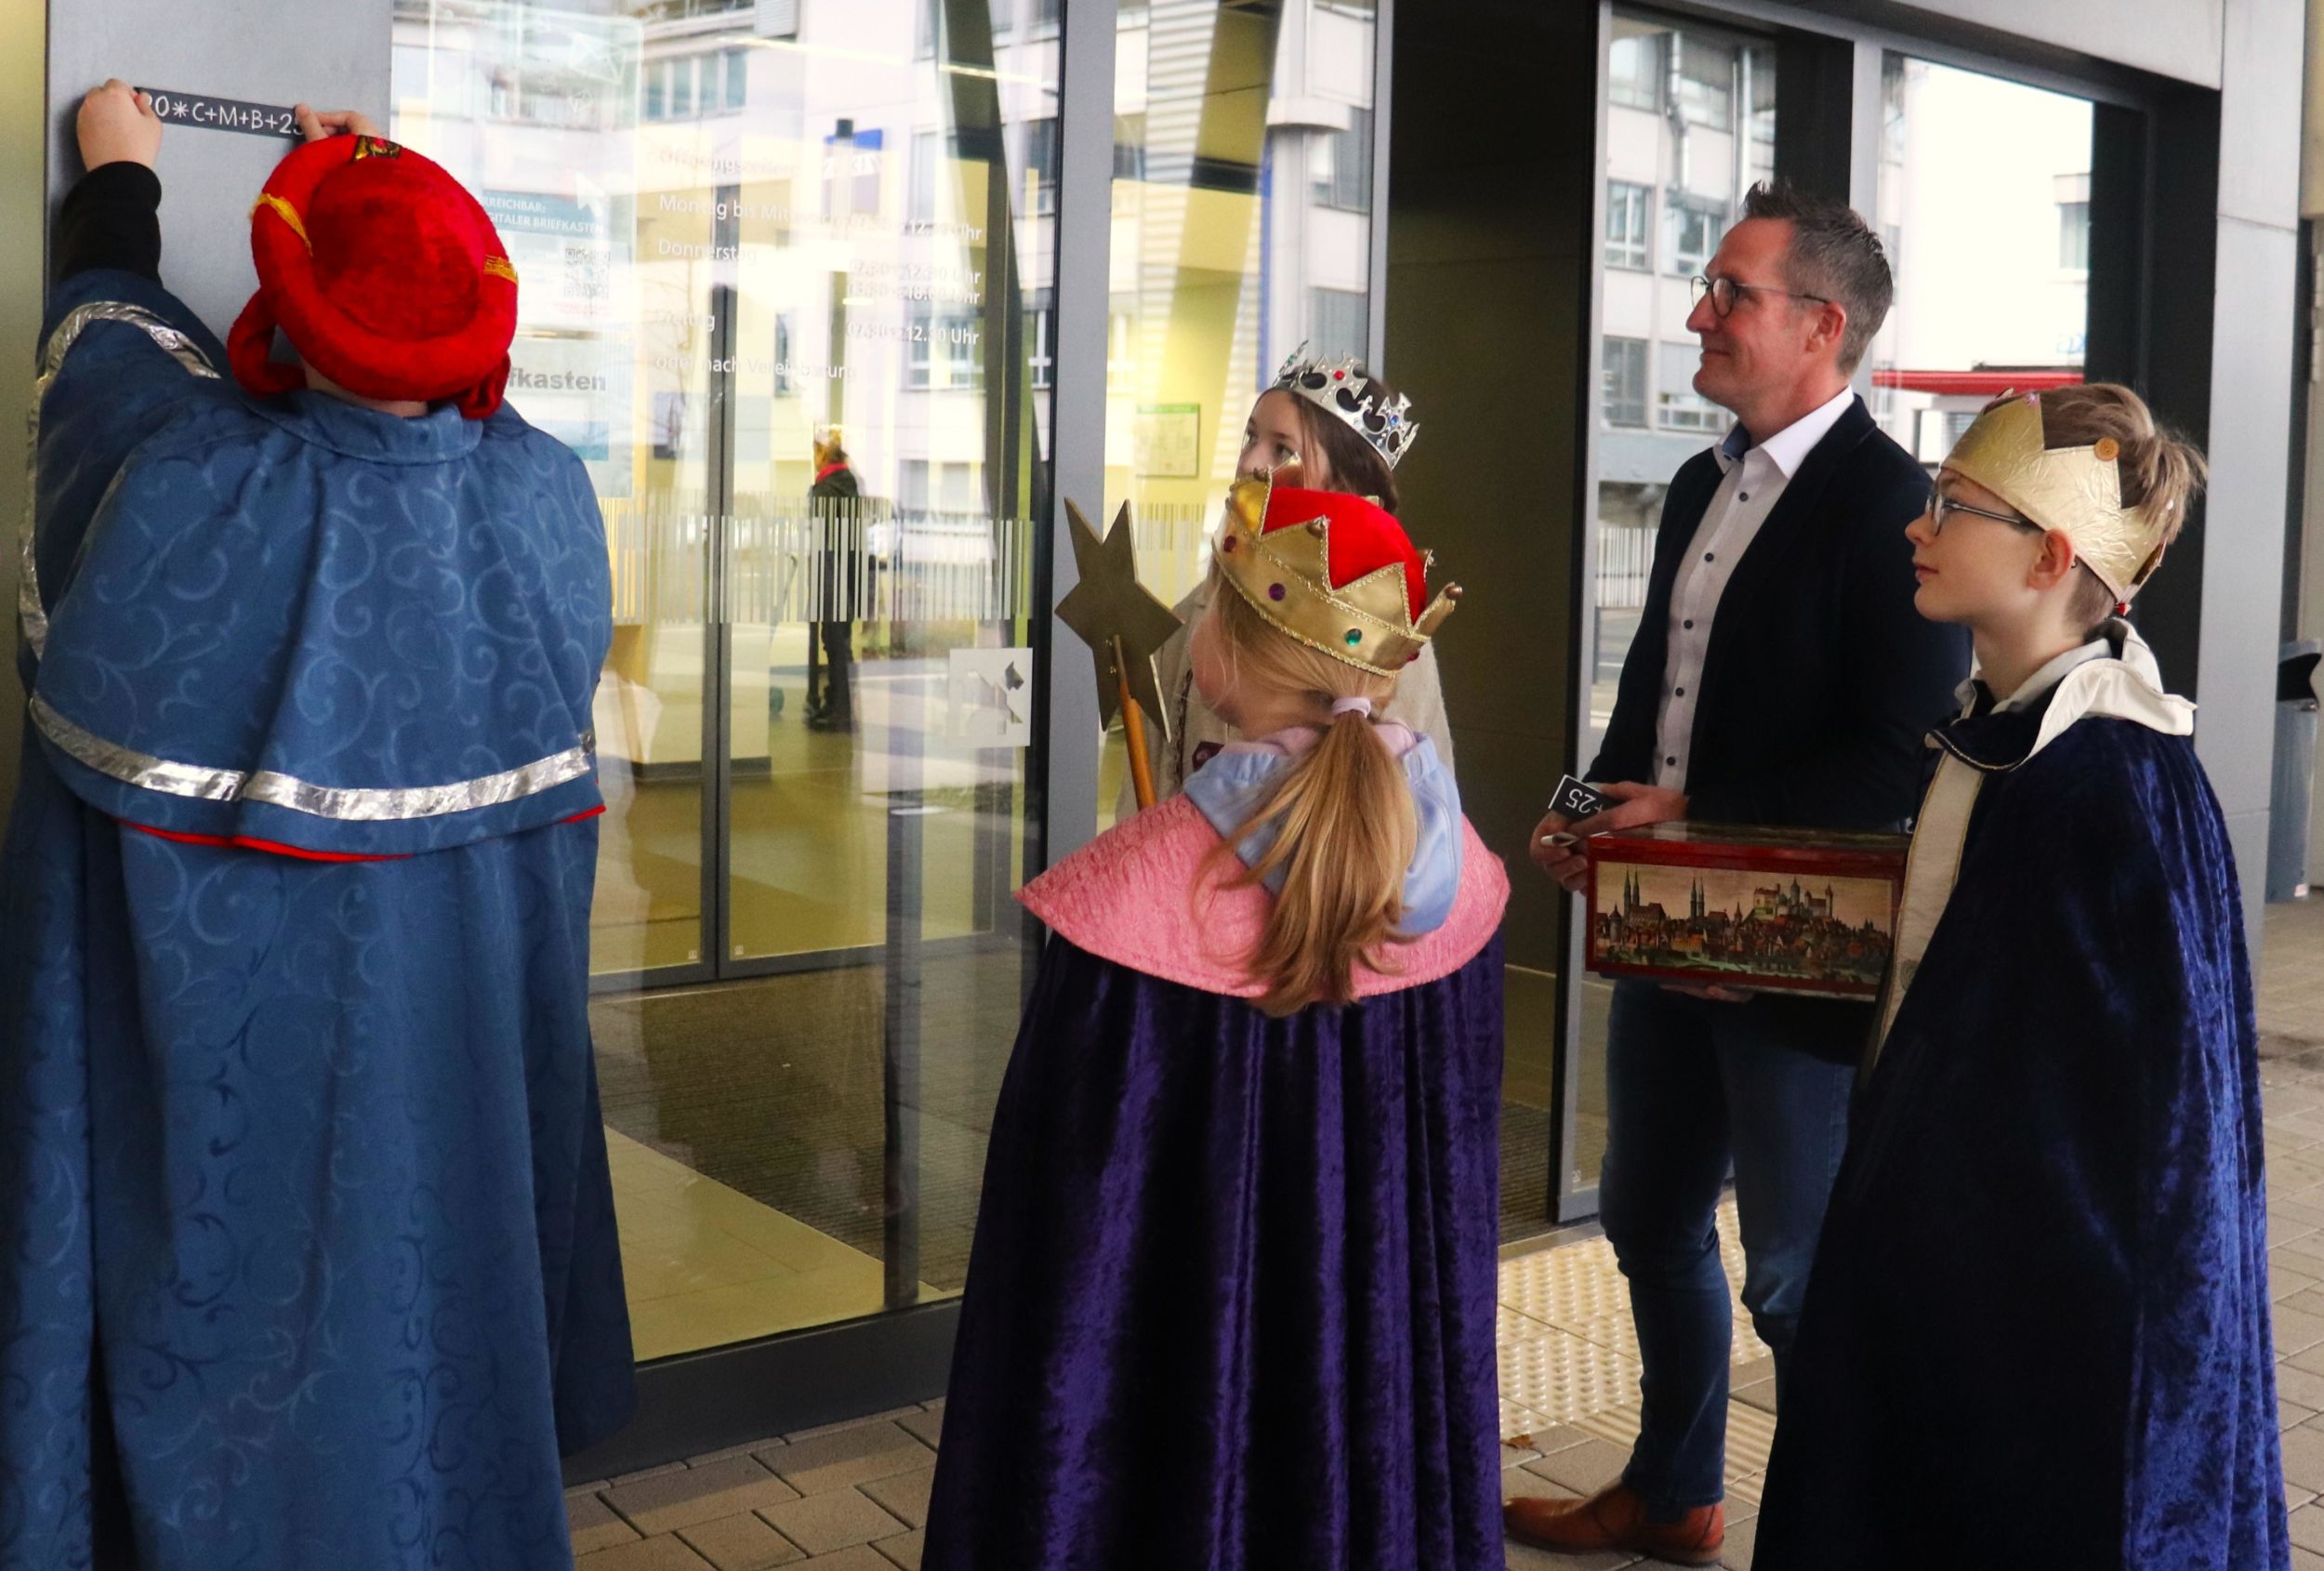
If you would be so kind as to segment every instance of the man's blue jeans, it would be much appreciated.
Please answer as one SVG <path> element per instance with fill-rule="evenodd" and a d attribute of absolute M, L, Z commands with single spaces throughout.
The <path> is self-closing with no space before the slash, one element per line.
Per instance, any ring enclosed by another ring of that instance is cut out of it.
<path fill-rule="evenodd" d="M 1826 1205 L 1842 1156 L 1854 1069 L 1819 1060 L 1786 1044 L 1751 1006 L 1695 998 L 1644 983 L 1622 982 L 1615 988 L 1608 1034 L 1608 1145 L 1601 1175 L 1600 1220 L 1629 1285 L 1644 1373 L 1642 1429 L 1623 1480 L 1658 1517 L 1722 1499 L 1733 1314 L 1713 1219 L 1731 1163 L 1747 1266 L 1742 1298 L 1759 1335 L 1774 1352 L 1779 1394 Z"/>

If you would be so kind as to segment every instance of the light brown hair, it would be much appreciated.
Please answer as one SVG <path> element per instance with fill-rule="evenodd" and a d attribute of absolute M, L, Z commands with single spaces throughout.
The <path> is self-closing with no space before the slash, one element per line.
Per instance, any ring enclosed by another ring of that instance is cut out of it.
<path fill-rule="evenodd" d="M 1303 439 L 1302 453 L 1322 453 L 1330 469 L 1330 490 L 1374 498 L 1381 508 L 1392 515 L 1398 511 L 1399 496 L 1393 469 L 1367 439 L 1332 413 L 1321 408 L 1303 395 L 1292 393 Z M 1357 372 L 1356 398 L 1371 397 L 1376 407 L 1384 407 L 1399 396 L 1384 379 Z"/>
<path fill-rule="evenodd" d="M 1314 1002 L 1347 1002 L 1358 964 L 1379 969 L 1378 950 L 1393 939 L 1403 916 L 1402 887 L 1419 837 L 1417 816 L 1402 768 L 1361 713 L 1329 714 L 1336 698 L 1360 696 L 1383 705 L 1394 692 L 1396 678 L 1374 675 L 1298 641 L 1268 623 L 1214 568 L 1208 613 L 1238 691 L 1300 697 L 1324 730 L 1319 743 L 1281 774 L 1262 806 L 1213 853 L 1222 861 L 1258 826 L 1274 821 L 1277 837 L 1261 860 L 1233 881 L 1236 887 L 1258 884 L 1280 869 L 1284 883 L 1257 945 L 1245 961 L 1251 975 L 1268 986 L 1258 1006 L 1270 1015 L 1286 1015 Z"/>
<path fill-rule="evenodd" d="M 2133 389 L 2118 384 L 2095 383 L 2061 387 L 2040 394 L 2045 446 L 2053 448 L 2087 445 L 2110 437 L 2119 447 L 2117 468 L 2123 506 L 2145 508 L 2167 520 L 2157 551 L 2174 541 L 2185 524 L 2187 509 L 2208 477 L 2202 452 L 2157 422 L 2146 403 Z M 2076 625 L 2095 629 L 2117 612 L 2116 596 L 2092 573 L 2080 574 L 2067 611 Z"/>

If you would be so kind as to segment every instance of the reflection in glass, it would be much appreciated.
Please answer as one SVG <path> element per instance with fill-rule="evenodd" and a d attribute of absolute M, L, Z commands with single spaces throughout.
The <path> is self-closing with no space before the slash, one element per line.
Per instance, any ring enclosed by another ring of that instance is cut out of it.
<path fill-rule="evenodd" d="M 1624 659 L 1637 632 L 1667 485 L 1676 470 L 1728 428 L 1733 416 L 1693 390 L 1698 343 L 1684 325 L 1692 307 L 1691 285 L 1739 215 L 1750 184 L 1773 176 L 1776 80 L 1775 47 L 1763 40 L 1616 12 L 1608 90 L 1606 235 L 1602 259 L 1603 322 L 1595 577 L 1591 619 L 1590 706 L 1578 757 L 1586 765 L 1604 739 Z M 1581 1020 L 1569 1182 L 1577 1190 L 1594 1186 L 1604 1142 L 1604 1035 L 1610 987 L 1592 976 L 1579 987 Z M 1538 1064 L 1511 1063 L 1511 1082 L 1547 1090 L 1551 1065 L 1545 1044 Z"/>
<path fill-rule="evenodd" d="M 616 631 L 595 716 L 607 812 L 592 931 L 600 1069 L 640 1357 L 649 1358 L 903 1305 L 959 1286 L 991 1106 L 1023 984 L 1023 931 L 1008 895 L 1024 867 L 1035 532 L 1047 474 L 1046 323 L 1053 284 L 1058 47 L 1055 7 L 985 0 L 853 0 L 849 6 L 629 0 L 566 9 L 519 0 L 397 0 L 393 134 L 443 161 L 490 209 L 522 278 L 511 404 L 580 453 L 600 493 L 613 557 Z"/>
<path fill-rule="evenodd" d="M 1891 53 L 1883 60 L 1884 132 L 1878 186 L 1879 220 L 1897 277 L 1896 303 L 1871 350 L 1874 415 L 1892 436 L 1929 465 L 1935 465 L 1987 400 L 2009 389 L 2026 392 L 2080 379 L 2087 322 L 2090 176 L 2094 112 L 2087 100 Z"/>
<path fill-rule="evenodd" d="M 1368 352 L 1376 20 L 1369 6 L 1318 0 L 1258 7 L 1211 0 L 1157 0 L 1118 11 L 1104 509 L 1132 504 L 1141 576 L 1156 594 L 1175 604 L 1207 570 L 1208 534 L 1237 461 L 1246 415 L 1282 361 L 1304 342 L 1314 352 Z M 1122 754 L 1117 733 L 1102 756 L 1100 825 L 1111 824 L 1121 795 Z"/>

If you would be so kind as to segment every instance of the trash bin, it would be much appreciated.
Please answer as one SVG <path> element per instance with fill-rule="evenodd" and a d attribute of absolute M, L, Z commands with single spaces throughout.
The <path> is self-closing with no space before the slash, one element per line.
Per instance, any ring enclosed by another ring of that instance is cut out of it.
<path fill-rule="evenodd" d="M 2319 659 L 2324 659 L 2324 640 L 2307 640 L 2283 643 L 2279 655 L 2270 826 L 2265 897 L 2270 903 L 2305 898 L 2308 894 L 2307 856 L 2317 739 L 2318 700 L 2313 682 Z"/>

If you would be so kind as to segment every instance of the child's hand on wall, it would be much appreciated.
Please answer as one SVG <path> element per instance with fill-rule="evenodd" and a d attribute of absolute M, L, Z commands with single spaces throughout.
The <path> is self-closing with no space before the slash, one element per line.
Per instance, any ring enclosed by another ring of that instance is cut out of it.
<path fill-rule="evenodd" d="M 296 106 L 294 111 L 303 139 L 311 142 L 342 133 L 384 139 L 384 136 L 376 124 L 357 111 L 315 112 L 310 105 L 302 103 Z"/>
<path fill-rule="evenodd" d="M 164 130 L 147 95 L 115 77 L 85 97 L 76 118 L 76 133 L 85 168 L 92 170 L 110 163 L 129 162 L 153 166 Z"/>

